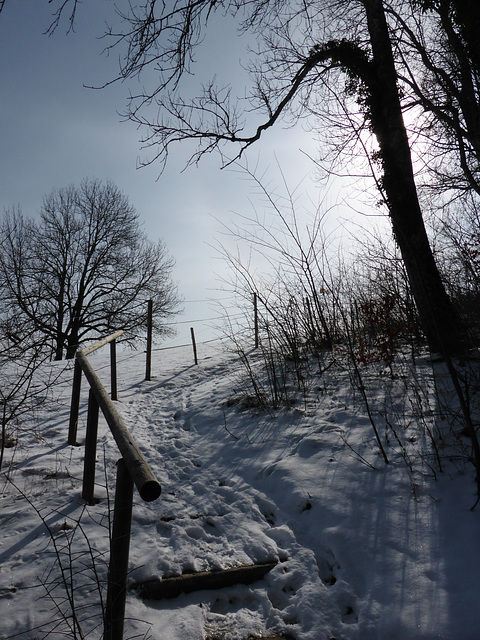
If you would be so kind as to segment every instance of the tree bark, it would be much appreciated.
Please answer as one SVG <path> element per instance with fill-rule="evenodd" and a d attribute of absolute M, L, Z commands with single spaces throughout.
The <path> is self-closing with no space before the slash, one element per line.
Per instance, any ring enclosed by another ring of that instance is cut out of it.
<path fill-rule="evenodd" d="M 74 359 L 76 352 L 79 347 L 79 342 L 78 333 L 76 329 L 72 329 L 68 337 L 67 349 L 66 354 L 66 359 Z"/>
<path fill-rule="evenodd" d="M 55 338 L 55 351 L 54 360 L 57 361 L 61 361 L 63 358 L 63 336 L 59 335 Z"/>
<path fill-rule="evenodd" d="M 58 314 L 56 322 L 55 349 L 55 355 L 54 359 L 58 361 L 62 360 L 63 356 L 64 340 L 63 325 L 64 321 L 63 302 L 63 291 L 62 291 L 58 301 Z"/>
<path fill-rule="evenodd" d="M 362 0 L 365 9 L 373 56 L 372 77 L 370 84 L 371 104 L 371 124 L 379 144 L 383 166 L 383 187 L 385 192 L 394 234 L 402 255 L 424 333 L 431 350 L 444 356 L 461 355 L 469 348 L 468 337 L 455 307 L 447 294 L 436 264 L 425 228 L 417 193 L 408 138 L 403 119 L 391 42 L 383 6 L 382 0 Z"/>

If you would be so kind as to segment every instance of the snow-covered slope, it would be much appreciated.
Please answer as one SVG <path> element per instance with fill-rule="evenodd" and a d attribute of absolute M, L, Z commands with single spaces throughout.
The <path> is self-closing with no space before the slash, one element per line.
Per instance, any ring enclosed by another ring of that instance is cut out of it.
<path fill-rule="evenodd" d="M 332 367 L 294 409 L 271 412 L 242 409 L 238 402 L 242 367 L 234 355 L 216 345 L 199 345 L 199 366 L 194 366 L 189 348 L 154 352 L 151 382 L 144 382 L 144 353 L 120 353 L 118 368 L 119 410 L 163 487 L 158 501 L 144 504 L 135 493 L 130 558 L 130 583 L 187 572 L 278 560 L 278 564 L 265 578 L 251 585 L 197 592 L 158 602 L 142 601 L 133 591 L 128 594 L 125 638 L 150 638 L 154 640 L 242 640 L 274 636 L 312 640 L 475 640 L 480 637 L 480 553 L 480 512 L 469 510 L 476 498 L 472 470 L 447 462 L 442 474 L 414 472 L 392 448 L 388 466 L 377 454 L 371 425 L 353 396 L 348 373 Z M 72 370 L 67 367 L 54 391 L 54 397 L 37 415 L 23 421 L 16 449 L 8 449 L 5 469 L 13 455 L 10 476 L 14 484 L 2 481 L 0 509 L 0 639 L 102 637 L 101 609 L 108 556 L 108 508 L 113 498 L 115 465 L 119 455 L 103 418 L 100 422 L 97 475 L 98 504 L 87 508 L 80 499 L 83 449 L 66 445 Z M 108 353 L 93 354 L 90 359 L 108 389 Z M 87 392 L 84 383 L 78 439 L 84 438 Z M 80 625 L 73 633 L 72 600 Z M 65 363 L 51 363 L 59 370 Z"/>

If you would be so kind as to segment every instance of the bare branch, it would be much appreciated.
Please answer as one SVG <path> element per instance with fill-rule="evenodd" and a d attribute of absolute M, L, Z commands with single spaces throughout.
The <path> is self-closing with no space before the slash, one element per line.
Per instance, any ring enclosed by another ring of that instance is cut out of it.
<path fill-rule="evenodd" d="M 51 36 L 59 26 L 64 14 L 68 13 L 67 8 L 71 7 L 69 15 L 67 17 L 68 28 L 67 33 L 73 32 L 75 29 L 75 23 L 78 6 L 81 2 L 81 0 L 61 0 L 60 5 L 53 15 L 53 19 L 45 33 Z M 49 4 L 56 2 L 56 0 L 48 0 Z"/>

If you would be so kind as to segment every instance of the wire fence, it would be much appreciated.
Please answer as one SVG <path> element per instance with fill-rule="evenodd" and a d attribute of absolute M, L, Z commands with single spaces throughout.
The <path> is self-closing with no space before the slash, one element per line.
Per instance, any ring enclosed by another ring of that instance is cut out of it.
<path fill-rule="evenodd" d="M 238 312 L 232 314 L 228 313 L 226 307 L 224 315 L 214 315 L 206 317 L 199 317 L 193 316 L 193 319 L 188 319 L 165 323 L 165 326 L 174 327 L 189 327 L 189 334 L 193 333 L 187 337 L 181 329 L 177 333 L 177 338 L 181 333 L 180 343 L 170 344 L 160 344 L 151 347 L 151 352 L 162 352 L 177 349 L 188 348 L 192 349 L 192 338 L 195 342 L 195 345 L 205 345 L 215 343 L 221 343 L 227 341 L 228 337 L 226 333 L 214 337 L 210 337 L 215 330 L 221 333 L 220 327 L 213 329 L 213 324 L 207 327 L 207 335 L 206 339 L 201 339 L 202 331 L 205 333 L 205 326 L 201 327 L 202 324 L 218 322 L 224 320 L 231 324 L 232 321 L 246 317 L 244 313 L 238 311 L 239 307 L 231 305 L 230 309 Z M 139 334 L 135 338 L 136 343 L 130 349 L 126 340 L 118 339 L 118 344 L 120 348 L 117 357 L 119 363 L 125 362 L 131 359 L 138 357 L 139 352 L 146 352 L 148 348 L 147 330 L 144 335 Z M 185 301 L 189 304 L 194 303 L 211 303 L 211 300 L 196 300 L 192 301 Z M 108 365 L 97 364 L 95 368 L 99 371 L 106 369 Z"/>
<path fill-rule="evenodd" d="M 180 319 L 169 322 L 165 322 L 163 326 L 174 329 L 177 328 L 175 337 L 166 338 L 163 344 L 158 344 L 153 347 L 151 351 L 160 351 L 179 348 L 192 347 L 192 342 L 189 337 L 185 336 L 184 329 L 188 327 L 191 332 L 194 328 L 197 344 L 201 345 L 216 342 L 220 342 L 226 338 L 225 330 L 219 326 L 222 321 L 230 325 L 234 322 L 245 317 L 245 313 L 241 311 L 238 304 L 233 304 L 231 299 L 222 299 L 230 301 L 230 305 L 224 305 L 222 300 L 188 300 L 184 301 L 185 305 L 200 304 L 210 304 L 221 305 L 221 312 L 210 315 L 198 315 L 192 314 L 189 319 Z M 177 343 L 170 343 L 176 339 L 180 341 Z M 144 339 L 140 335 L 139 340 Z M 223 335 L 217 335 L 222 333 L 223 330 Z"/>

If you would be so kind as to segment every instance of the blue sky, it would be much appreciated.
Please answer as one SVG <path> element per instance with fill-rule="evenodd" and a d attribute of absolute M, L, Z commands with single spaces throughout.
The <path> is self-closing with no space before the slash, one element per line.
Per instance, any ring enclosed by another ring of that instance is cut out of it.
<path fill-rule="evenodd" d="M 238 171 L 220 170 L 220 159 L 214 155 L 206 157 L 199 165 L 182 172 L 189 148 L 172 149 L 168 166 L 161 176 L 157 164 L 138 170 L 137 160 L 146 156 L 139 142 L 141 134 L 131 122 L 121 122 L 121 116 L 132 83 L 118 83 L 101 90 L 87 89 L 84 85 L 100 85 L 114 77 L 118 69 L 117 54 L 102 54 L 106 42 L 100 39 L 105 21 L 114 9 L 112 2 L 80 3 L 75 32 L 67 34 L 65 22 L 51 37 L 42 34 L 50 23 L 52 7 L 46 0 L 8 0 L 0 17 L 0 67 L 1 89 L 0 116 L 0 209 L 19 205 L 25 214 L 34 215 L 40 206 L 43 197 L 53 189 L 76 183 L 86 177 L 112 180 L 128 197 L 140 214 L 151 239 L 162 238 L 176 261 L 174 277 L 186 302 L 176 342 L 182 343 L 189 334 L 189 321 L 216 316 L 212 305 L 204 301 L 224 297 L 218 275 L 225 271 L 212 247 L 221 227 L 215 218 L 227 221 L 234 219 L 234 213 L 250 213 L 253 195 L 248 184 Z M 315 144 L 310 134 L 299 127 L 288 130 L 274 129 L 248 153 L 249 164 L 259 164 L 261 172 L 271 166 L 273 184 L 280 179 L 275 169 L 277 158 L 291 186 L 296 186 L 313 168 L 304 152 L 315 154 Z M 212 32 L 191 81 L 208 79 L 212 71 L 208 55 L 217 62 L 224 47 L 229 53 L 216 71 L 228 77 L 236 71 L 243 44 L 232 39 L 232 34 L 223 29 Z M 211 331 L 204 322 L 195 325 L 199 340 L 211 338 Z M 313 181 L 308 177 L 303 184 L 317 198 Z"/>

